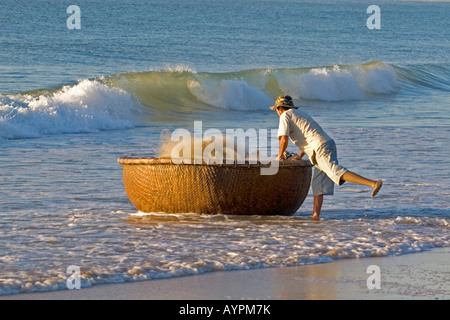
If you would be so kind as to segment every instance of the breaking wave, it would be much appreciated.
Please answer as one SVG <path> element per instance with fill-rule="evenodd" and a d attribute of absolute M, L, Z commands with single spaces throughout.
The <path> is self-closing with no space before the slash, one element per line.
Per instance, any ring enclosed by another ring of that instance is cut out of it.
<path fill-rule="evenodd" d="M 288 94 L 297 100 L 343 101 L 367 99 L 374 94 L 389 94 L 396 93 L 400 85 L 394 68 L 389 65 L 379 61 L 374 61 L 366 64 L 351 66 L 338 66 L 286 69 L 256 69 L 225 73 L 203 73 L 184 68 L 168 69 L 168 70 L 118 74 L 107 78 L 108 84 L 124 89 L 132 94 L 145 104 L 154 108 L 174 109 L 197 108 L 214 108 L 236 110 L 265 110 L 272 104 L 275 97 L 282 94 Z"/>
<path fill-rule="evenodd" d="M 65 86 L 55 92 L 44 90 L 38 92 L 4 96 L 0 96 L 0 138 L 31 138 L 51 134 L 90 132 L 112 129 L 125 129 L 136 125 L 136 116 L 139 112 L 131 95 L 122 89 L 109 87 L 95 80 L 82 80 L 77 84 L 70 86 Z"/>
<path fill-rule="evenodd" d="M 0 138 L 10 139 L 36 137 L 49 134 L 88 132 L 104 130 L 129 128 L 145 124 L 146 114 L 175 111 L 180 114 L 214 110 L 263 111 L 268 109 L 277 95 L 290 94 L 298 104 L 313 100 L 330 102 L 364 100 L 397 93 L 401 89 L 416 91 L 417 87 L 442 90 L 450 90 L 449 69 L 444 65 L 418 65 L 403 67 L 386 64 L 380 60 L 358 65 L 338 65 L 323 67 L 283 69 L 256 69 L 224 73 L 213 73 L 199 72 L 183 67 L 155 71 L 122 73 L 94 79 L 84 79 L 73 85 L 68 85 L 56 90 L 42 90 L 9 95 L 0 95 Z"/>

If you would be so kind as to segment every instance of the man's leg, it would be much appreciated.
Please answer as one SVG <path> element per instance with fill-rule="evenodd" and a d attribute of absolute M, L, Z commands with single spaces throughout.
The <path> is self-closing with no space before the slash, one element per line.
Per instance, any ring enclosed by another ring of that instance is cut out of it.
<path fill-rule="evenodd" d="M 310 217 L 309 218 L 313 220 L 320 220 L 320 214 L 323 202 L 323 194 L 321 195 L 314 196 L 313 211 L 313 215 Z"/>
<path fill-rule="evenodd" d="M 372 197 L 376 195 L 380 189 L 382 185 L 382 181 L 376 181 L 367 179 L 352 172 L 348 171 L 339 164 L 337 157 L 337 151 L 335 143 L 331 140 L 322 146 L 316 151 L 315 155 L 317 166 L 326 172 L 327 174 L 336 184 L 341 185 L 345 181 L 369 186 L 373 188 Z"/>
<path fill-rule="evenodd" d="M 313 206 L 313 215 L 308 218 L 315 220 L 320 220 L 320 215 L 323 203 L 324 195 L 334 195 L 334 182 L 327 176 L 325 172 L 324 172 L 317 168 L 314 168 L 314 172 L 311 185 L 312 187 L 314 199 Z"/>
<path fill-rule="evenodd" d="M 368 179 L 367 179 L 352 172 L 348 171 L 342 175 L 341 180 L 364 185 L 374 188 L 373 192 L 372 193 L 372 197 L 373 197 L 377 194 L 380 189 L 382 185 L 382 181 L 376 181 Z"/>

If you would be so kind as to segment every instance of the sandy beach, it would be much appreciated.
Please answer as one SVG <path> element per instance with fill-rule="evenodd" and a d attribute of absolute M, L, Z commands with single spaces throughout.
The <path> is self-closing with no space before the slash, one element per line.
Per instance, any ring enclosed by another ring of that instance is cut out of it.
<path fill-rule="evenodd" d="M 220 272 L 169 279 L 97 286 L 84 289 L 2 296 L 0 300 L 140 300 L 250 300 L 254 299 L 273 300 L 373 300 L 408 299 L 438 300 L 450 298 L 450 271 L 448 266 L 450 261 L 450 248 L 438 248 L 433 250 L 419 253 L 396 256 L 355 259 L 344 259 L 329 263 L 291 267 L 259 269 L 253 270 Z M 368 289 L 367 279 L 373 274 L 366 272 L 370 265 L 378 266 L 380 271 L 380 289 Z"/>

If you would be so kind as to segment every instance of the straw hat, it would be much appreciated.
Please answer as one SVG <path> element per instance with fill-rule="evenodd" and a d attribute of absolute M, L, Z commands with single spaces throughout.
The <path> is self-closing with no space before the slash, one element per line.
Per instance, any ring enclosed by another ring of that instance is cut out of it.
<path fill-rule="evenodd" d="M 275 102 L 275 105 L 271 106 L 270 108 L 271 110 L 275 110 L 279 107 L 290 108 L 298 109 L 298 107 L 294 106 L 293 102 L 292 97 L 288 95 L 283 95 L 285 96 L 279 96 Z"/>

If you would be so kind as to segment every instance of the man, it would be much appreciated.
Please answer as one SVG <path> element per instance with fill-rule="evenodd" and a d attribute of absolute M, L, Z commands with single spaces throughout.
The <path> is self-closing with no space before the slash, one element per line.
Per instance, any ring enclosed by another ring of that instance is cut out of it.
<path fill-rule="evenodd" d="M 292 111 L 299 108 L 294 106 L 291 96 L 280 96 L 270 108 L 277 111 L 280 117 L 278 135 L 280 142 L 279 154 L 276 160 L 283 160 L 285 151 L 288 145 L 289 138 L 301 150 L 300 154 L 294 157 L 295 160 L 299 160 L 306 154 L 315 168 L 312 180 L 312 187 L 314 199 L 313 210 L 313 214 L 309 219 L 319 220 L 324 195 L 334 195 L 334 184 L 341 185 L 347 181 L 369 186 L 373 188 L 372 197 L 376 195 L 382 186 L 382 181 L 376 181 L 367 179 L 354 173 L 339 165 L 337 157 L 337 152 L 335 142 L 324 131 L 313 118 L 301 111 Z"/>

